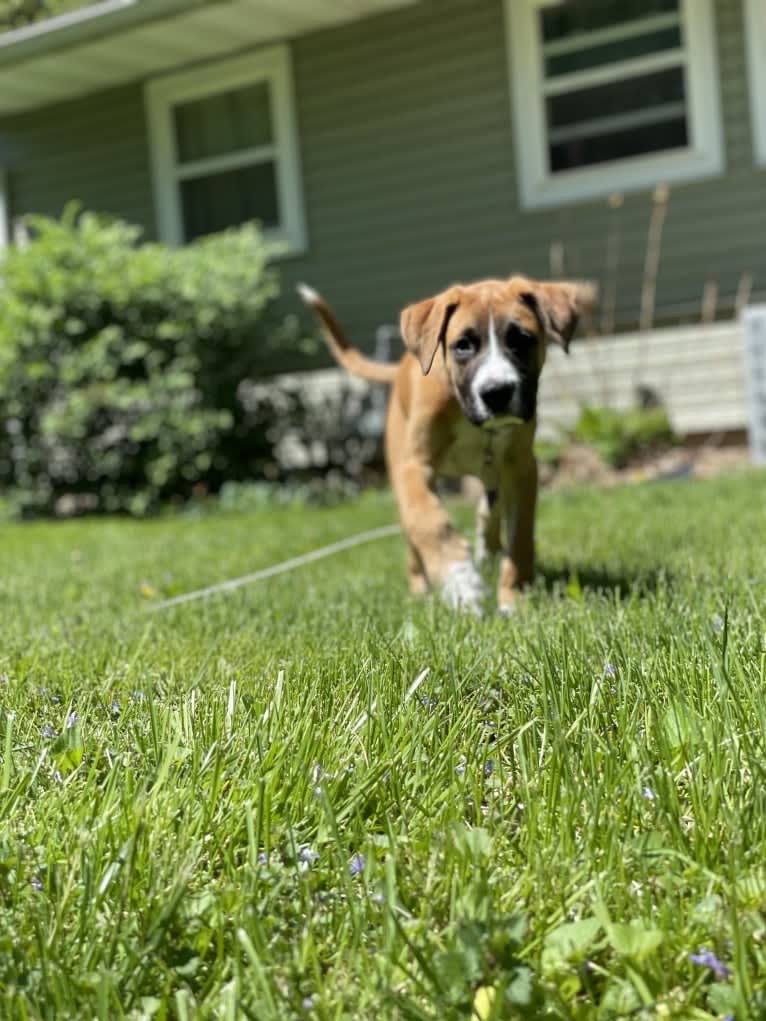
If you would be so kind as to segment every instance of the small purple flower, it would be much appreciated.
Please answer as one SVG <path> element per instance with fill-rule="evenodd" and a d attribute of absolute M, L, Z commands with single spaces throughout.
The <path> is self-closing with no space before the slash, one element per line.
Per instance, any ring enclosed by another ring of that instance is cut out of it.
<path fill-rule="evenodd" d="M 305 845 L 300 848 L 299 855 L 299 860 L 306 865 L 310 865 L 319 858 L 319 854 L 308 845 Z"/>
<path fill-rule="evenodd" d="M 80 720 L 80 716 L 74 711 L 69 714 L 66 723 L 66 728 L 69 729 L 73 728 Z"/>
<path fill-rule="evenodd" d="M 268 856 L 264 851 L 258 853 L 258 860 L 259 864 L 264 865 L 268 865 Z"/>
<path fill-rule="evenodd" d="M 56 737 L 58 733 L 56 729 L 49 725 L 45 725 L 42 729 L 41 733 L 44 738 L 52 738 Z"/>
<path fill-rule="evenodd" d="M 112 702 L 110 708 L 112 715 L 118 717 L 121 713 L 121 705 L 119 699 L 115 698 Z"/>
<path fill-rule="evenodd" d="M 732 971 L 730 967 L 715 956 L 714 952 L 704 949 L 698 953 L 689 955 L 691 961 L 696 964 L 709 968 L 715 976 L 716 980 L 722 981 L 732 976 Z"/>
<path fill-rule="evenodd" d="M 655 797 L 654 792 L 647 786 L 642 789 L 642 797 L 649 801 L 653 801 Z"/>
<path fill-rule="evenodd" d="M 59 784 L 63 783 L 63 778 L 62 774 L 60 770 L 56 769 L 53 774 L 54 781 Z"/>
<path fill-rule="evenodd" d="M 34 876 L 31 881 L 31 884 L 35 890 L 42 891 L 43 889 L 43 885 L 42 881 L 38 876 Z"/>
<path fill-rule="evenodd" d="M 313 1010 L 314 1006 L 314 1002 L 312 997 L 308 996 L 302 1000 L 302 1008 L 307 1011 Z"/>
<path fill-rule="evenodd" d="M 485 763 L 484 767 L 484 771 L 485 777 L 489 777 L 493 774 L 494 770 L 494 759 L 488 759 Z"/>
<path fill-rule="evenodd" d="M 603 671 L 605 675 L 612 677 L 616 675 L 617 671 L 615 665 L 610 662 L 605 662 L 603 667 Z"/>
<path fill-rule="evenodd" d="M 717 615 L 713 617 L 711 624 L 712 631 L 717 634 L 724 630 L 723 629 L 725 624 L 724 617 Z"/>
<path fill-rule="evenodd" d="M 359 875 L 364 870 L 366 863 L 366 856 L 361 853 L 356 853 L 352 858 L 350 865 L 350 874 L 353 876 Z"/>

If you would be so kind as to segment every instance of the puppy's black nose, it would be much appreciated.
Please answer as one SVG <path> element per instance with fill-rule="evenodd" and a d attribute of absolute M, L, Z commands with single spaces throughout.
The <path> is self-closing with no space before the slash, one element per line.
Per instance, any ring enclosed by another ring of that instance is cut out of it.
<path fill-rule="evenodd" d="M 507 411 L 509 407 L 515 391 L 515 385 L 511 383 L 502 383 L 487 386 L 480 391 L 480 395 L 482 400 L 486 406 L 493 415 L 500 415 Z"/>

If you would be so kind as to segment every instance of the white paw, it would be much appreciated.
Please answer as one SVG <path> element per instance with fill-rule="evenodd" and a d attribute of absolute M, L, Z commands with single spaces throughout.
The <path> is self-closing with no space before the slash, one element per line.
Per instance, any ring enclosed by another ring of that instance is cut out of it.
<path fill-rule="evenodd" d="M 482 615 L 482 601 L 485 595 L 485 587 L 481 577 L 471 560 L 465 560 L 453 564 L 448 570 L 442 590 L 442 597 L 451 608 L 458 609 L 465 609 L 478 616 Z"/>

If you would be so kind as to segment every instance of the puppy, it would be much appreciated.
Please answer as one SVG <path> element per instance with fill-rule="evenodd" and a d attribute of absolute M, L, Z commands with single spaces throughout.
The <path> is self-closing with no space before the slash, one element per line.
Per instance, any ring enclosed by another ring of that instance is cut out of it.
<path fill-rule="evenodd" d="M 398 364 L 376 363 L 350 346 L 331 308 L 313 289 L 301 284 L 298 292 L 318 316 L 334 359 L 349 371 L 368 380 L 392 385 L 385 430 L 386 462 L 406 540 L 409 586 L 414 595 L 436 588 L 450 605 L 480 614 L 485 593 L 477 563 L 491 553 L 502 552 L 497 594 L 499 611 L 511 612 L 522 587 L 533 580 L 537 467 L 533 451 L 538 385 L 549 341 L 567 349 L 580 316 L 595 306 L 595 288 L 587 283 L 539 282 L 515 275 L 507 280 L 489 280 L 457 286 L 402 310 L 400 328 L 407 351 Z M 437 477 L 478 476 L 485 488 L 479 507 L 475 560 L 433 489 Z"/>

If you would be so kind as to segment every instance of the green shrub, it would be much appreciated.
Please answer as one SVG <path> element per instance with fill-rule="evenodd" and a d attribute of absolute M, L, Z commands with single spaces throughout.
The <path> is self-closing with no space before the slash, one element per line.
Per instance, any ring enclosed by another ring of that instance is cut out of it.
<path fill-rule="evenodd" d="M 255 477 L 270 456 L 268 438 L 254 424 L 237 395 L 243 379 L 261 376 L 275 352 L 297 342 L 295 321 L 277 317 L 273 305 L 280 289 L 268 248 L 255 226 L 250 225 L 202 240 L 176 251 L 159 244 L 139 244 L 139 228 L 69 208 L 60 221 L 40 217 L 30 218 L 34 239 L 26 249 L 11 249 L 0 267 L 0 483 L 12 492 L 15 505 L 24 513 L 48 513 L 67 501 L 75 508 L 143 513 L 172 498 L 184 499 L 196 489 L 217 490 L 224 480 Z"/>
<path fill-rule="evenodd" d="M 623 467 L 631 457 L 644 450 L 654 449 L 668 444 L 675 439 L 667 413 L 663 407 L 637 408 L 621 411 L 606 407 L 584 407 L 571 434 L 571 439 L 591 445 L 605 462 L 615 467 Z"/>

